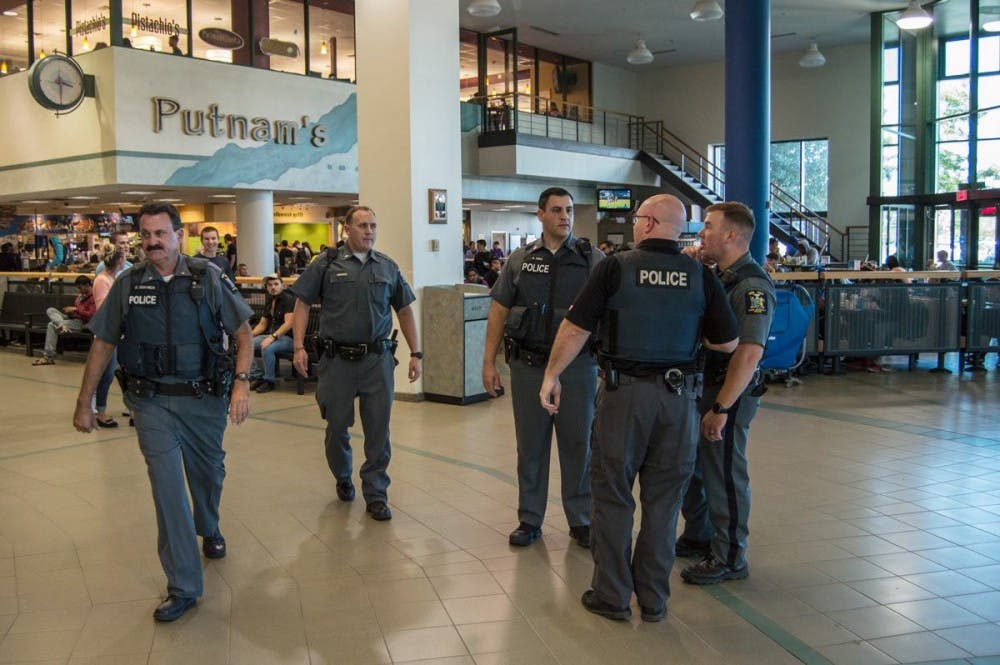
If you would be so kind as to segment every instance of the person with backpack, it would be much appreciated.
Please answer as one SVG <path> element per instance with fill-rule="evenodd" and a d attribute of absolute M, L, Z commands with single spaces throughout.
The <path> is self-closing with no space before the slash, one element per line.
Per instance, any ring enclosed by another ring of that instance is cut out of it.
<path fill-rule="evenodd" d="M 689 482 L 682 505 L 685 528 L 674 549 L 678 557 L 702 556 L 703 560 L 684 569 L 680 575 L 685 582 L 693 584 L 713 584 L 728 580 L 745 578 L 750 574 L 746 556 L 750 502 L 750 491 L 746 451 L 750 424 L 757 411 L 763 387 L 758 367 L 763 355 L 776 305 L 775 291 L 769 276 L 751 256 L 749 249 L 755 226 L 753 212 L 741 202 L 726 202 L 709 206 L 700 237 L 702 246 L 687 249 L 706 263 L 715 265 L 739 325 L 739 344 L 731 354 L 706 350 L 703 394 L 699 401 L 699 411 L 702 415 L 701 438 L 694 474 Z"/>

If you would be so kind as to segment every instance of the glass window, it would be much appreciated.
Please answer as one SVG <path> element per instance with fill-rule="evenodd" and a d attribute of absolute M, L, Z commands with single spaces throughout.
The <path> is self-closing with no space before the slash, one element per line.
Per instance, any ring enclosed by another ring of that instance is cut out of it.
<path fill-rule="evenodd" d="M 970 59 L 969 42 L 967 38 L 944 41 L 944 68 L 943 76 L 948 77 L 966 75 L 969 73 L 969 63 Z"/>
<path fill-rule="evenodd" d="M 324 77 L 352 81 L 356 79 L 354 18 L 353 14 L 331 9 L 314 1 L 308 6 L 310 30 L 309 38 L 310 58 L 310 69 Z"/>
<path fill-rule="evenodd" d="M 829 180 L 828 157 L 828 140 L 823 140 L 803 141 L 802 159 L 803 169 L 802 182 L 803 202 L 806 207 L 815 211 L 826 211 L 828 207 L 828 190 Z"/>
<path fill-rule="evenodd" d="M 1000 139 L 994 139 L 992 140 L 981 140 L 977 142 L 977 173 L 976 180 L 981 181 L 985 183 L 985 187 L 991 189 L 1000 188 Z"/>
<path fill-rule="evenodd" d="M 6 8 L 0 16 L 0 76 L 4 76 L 26 69 L 29 64 L 27 45 L 27 3 Z"/>
<path fill-rule="evenodd" d="M 937 145 L 935 192 L 949 192 L 958 191 L 958 184 L 968 182 L 969 148 L 967 141 L 941 142 Z"/>
<path fill-rule="evenodd" d="M 233 51 L 208 44 L 198 37 L 199 32 L 206 28 L 215 28 L 234 31 L 232 19 L 233 6 L 229 0 L 194 0 L 192 7 L 193 24 L 192 31 L 194 36 L 193 43 L 193 53 L 195 57 L 224 62 L 233 62 Z M 240 50 L 250 53 L 253 45 L 247 44 Z M 246 60 L 249 64 L 249 55 Z"/>
<path fill-rule="evenodd" d="M 459 37 L 460 81 L 460 101 L 471 101 L 478 91 L 477 37 L 477 32 L 461 28 Z"/>
<path fill-rule="evenodd" d="M 984 36 L 979 39 L 979 72 L 984 73 L 995 72 L 1000 71 L 1000 36 L 994 36 L 990 37 Z"/>
<path fill-rule="evenodd" d="M 106 47 L 110 42 L 110 20 L 108 6 L 98 1 L 78 0 L 71 4 L 72 18 L 71 22 L 72 52 L 76 54 L 87 52 L 101 46 Z"/>
<path fill-rule="evenodd" d="M 895 144 L 883 144 L 882 150 L 881 177 L 881 194 L 887 196 L 899 195 L 899 146 Z"/>
<path fill-rule="evenodd" d="M 65 52 L 67 48 L 65 20 L 65 0 L 34 0 L 33 10 L 34 32 L 34 52 L 32 60 L 36 60 L 55 51 Z"/>
<path fill-rule="evenodd" d="M 893 83 L 899 81 L 899 47 L 887 47 L 883 49 L 883 83 Z"/>
<path fill-rule="evenodd" d="M 883 103 L 882 124 L 898 124 L 900 120 L 899 103 L 899 86 L 895 84 L 883 86 Z"/>
<path fill-rule="evenodd" d="M 298 48 L 291 53 L 279 55 L 271 54 L 269 58 L 269 69 L 276 71 L 281 71 L 300 74 L 305 74 L 305 56 L 304 3 L 290 0 L 269 0 L 268 6 L 269 38 L 293 44 Z"/>
<path fill-rule="evenodd" d="M 174 33 L 178 35 L 178 49 L 186 55 L 188 48 L 188 32 L 186 22 L 186 5 L 184 0 L 159 0 L 154 4 L 137 0 L 122 0 L 122 33 L 124 45 L 139 49 L 168 53 L 173 52 L 169 40 Z"/>
<path fill-rule="evenodd" d="M 770 158 L 771 181 L 797 200 L 801 200 L 801 143 L 796 142 L 771 143 Z M 774 203 L 780 209 L 780 203 Z"/>

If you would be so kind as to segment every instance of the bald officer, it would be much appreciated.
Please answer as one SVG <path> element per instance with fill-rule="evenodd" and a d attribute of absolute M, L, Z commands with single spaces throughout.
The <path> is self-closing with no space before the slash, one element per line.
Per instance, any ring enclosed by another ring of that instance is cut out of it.
<path fill-rule="evenodd" d="M 719 280 L 696 260 L 682 254 L 677 241 L 686 221 L 685 208 L 675 196 L 658 195 L 644 201 L 633 218 L 636 249 L 612 255 L 599 265 L 576 300 L 556 338 L 540 391 L 541 406 L 553 414 L 569 405 L 558 378 L 596 330 L 600 341 L 598 357 L 606 375 L 598 392 L 593 430 L 591 478 L 592 504 L 592 554 L 595 564 L 591 588 L 581 599 L 586 610 L 610 619 L 623 620 L 631 616 L 630 601 L 635 592 L 645 621 L 663 620 L 669 595 L 669 574 L 674 560 L 674 538 L 682 494 L 695 462 L 698 427 L 696 401 L 702 383 L 696 360 L 700 344 L 725 352 L 736 348 L 736 324 Z M 642 522 L 633 552 L 632 539 L 634 504 L 632 487 L 639 476 Z"/>
<path fill-rule="evenodd" d="M 86 433 L 97 427 L 90 400 L 116 346 L 124 400 L 133 417 L 141 451 L 146 461 L 157 516 L 159 557 L 167 578 L 168 596 L 153 613 L 158 622 L 174 621 L 194 605 L 203 591 L 203 576 L 196 535 L 203 536 L 202 552 L 208 559 L 226 556 L 226 543 L 219 529 L 219 505 L 225 473 L 222 443 L 227 413 L 234 425 L 245 421 L 249 408 L 249 369 L 253 354 L 248 320 L 252 312 L 228 277 L 207 261 L 180 255 L 183 230 L 177 209 L 167 203 L 146 204 L 139 212 L 140 238 L 146 259 L 118 277 L 90 326 L 95 335 L 88 358 L 74 416 L 75 428 Z M 236 343 L 235 372 L 223 332 Z"/>
<path fill-rule="evenodd" d="M 571 537 L 582 547 L 590 546 L 590 495 L 588 477 L 590 450 L 590 429 L 596 385 L 597 365 L 589 348 L 582 351 L 567 368 L 567 407 L 555 417 L 539 407 L 537 396 L 552 341 L 574 298 L 604 254 L 572 235 L 574 209 L 572 196 L 564 189 L 555 187 L 544 190 L 539 198 L 537 216 L 542 226 L 542 238 L 513 252 L 492 288 L 483 364 L 483 385 L 490 395 L 496 396 L 501 386 L 495 360 L 502 337 L 511 373 L 511 389 L 517 447 L 519 526 L 508 535 L 511 546 L 526 546 L 540 537 L 548 499 L 549 464 L 553 429 L 556 435 L 560 463 L 562 502 Z"/>
<path fill-rule="evenodd" d="M 749 571 L 746 556 L 750 502 L 747 448 L 750 423 L 759 408 L 761 381 L 758 368 L 768 337 L 775 306 L 775 291 L 769 276 L 750 255 L 749 248 L 755 226 L 753 212 L 741 202 L 727 202 L 708 206 L 703 229 L 700 234 L 701 246 L 697 253 L 703 260 L 716 266 L 739 324 L 739 343 L 733 355 L 708 351 L 705 366 L 705 390 L 698 406 L 702 415 L 702 441 L 698 448 L 698 461 L 683 503 L 684 531 L 676 546 L 678 556 L 702 555 L 703 560 L 685 568 L 681 574 L 683 581 L 694 584 L 711 584 L 748 577 Z"/>

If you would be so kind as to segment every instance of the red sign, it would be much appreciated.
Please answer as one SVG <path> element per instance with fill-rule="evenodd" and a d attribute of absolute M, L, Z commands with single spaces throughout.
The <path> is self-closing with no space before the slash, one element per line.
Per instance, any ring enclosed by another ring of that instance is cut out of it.
<path fill-rule="evenodd" d="M 988 207 L 980 208 L 980 216 L 996 216 L 997 210 L 997 206 L 992 206 Z"/>
<path fill-rule="evenodd" d="M 956 192 L 956 201 L 964 201 L 968 200 L 969 193 L 968 190 L 960 190 Z"/>

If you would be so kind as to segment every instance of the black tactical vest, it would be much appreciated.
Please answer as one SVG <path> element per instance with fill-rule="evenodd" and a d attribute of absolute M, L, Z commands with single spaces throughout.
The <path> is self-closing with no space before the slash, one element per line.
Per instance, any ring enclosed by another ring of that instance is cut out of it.
<path fill-rule="evenodd" d="M 513 279 L 516 290 L 516 297 L 504 333 L 530 348 L 549 349 L 561 323 L 573 302 L 589 276 L 591 267 L 590 245 L 586 241 L 576 240 L 567 245 L 568 251 L 559 251 L 556 256 L 547 251 L 537 251 L 527 254 Z"/>
<path fill-rule="evenodd" d="M 672 367 L 693 364 L 699 347 L 702 331 L 702 322 L 707 307 L 701 264 L 686 255 L 640 250 L 633 250 L 609 257 L 621 265 L 621 284 L 619 290 L 609 298 L 605 314 L 600 324 L 600 358 L 602 366 L 620 361 L 645 364 L 657 367 Z"/>
<path fill-rule="evenodd" d="M 192 275 L 175 275 L 168 284 L 160 279 L 140 281 L 145 273 L 145 264 L 139 264 L 123 278 L 129 280 L 123 286 L 128 289 L 123 338 L 118 347 L 118 361 L 128 374 L 155 380 L 165 377 L 172 377 L 187 381 L 213 378 L 215 358 L 224 354 L 221 326 L 216 315 L 212 315 L 204 298 L 204 288 L 201 283 L 208 270 L 206 261 L 183 257 Z M 202 331 L 210 321 L 217 323 Z"/>

